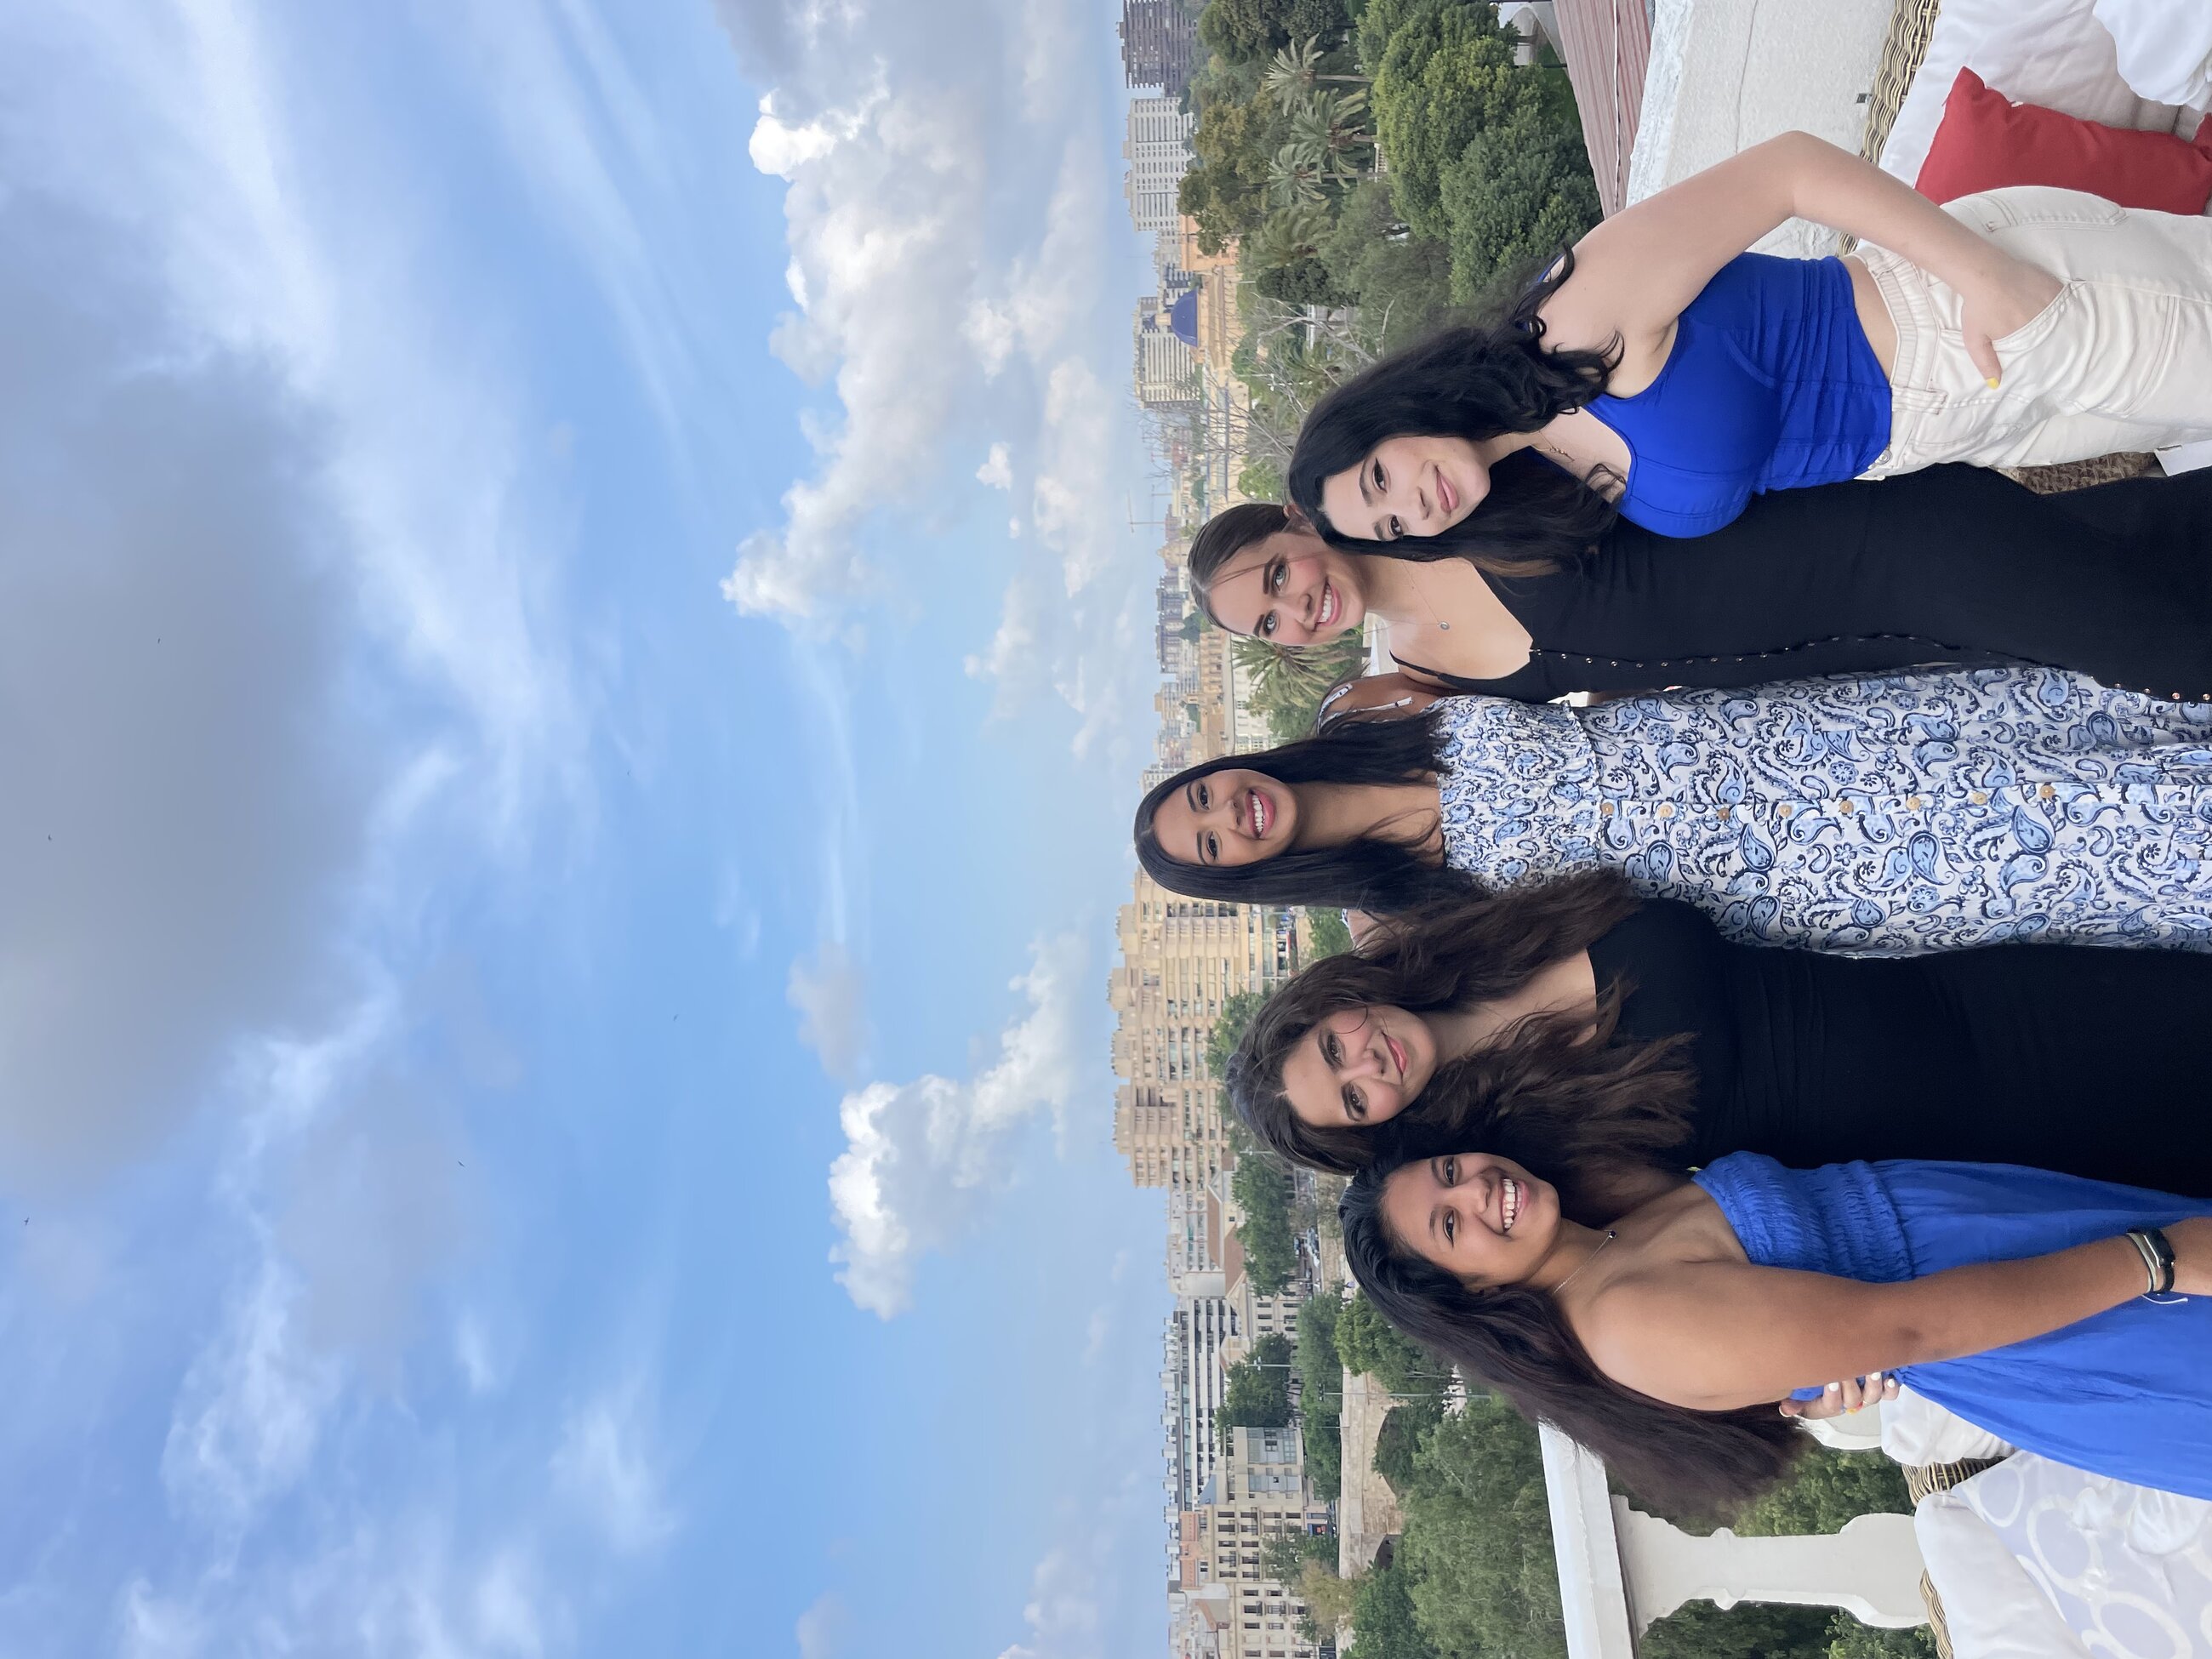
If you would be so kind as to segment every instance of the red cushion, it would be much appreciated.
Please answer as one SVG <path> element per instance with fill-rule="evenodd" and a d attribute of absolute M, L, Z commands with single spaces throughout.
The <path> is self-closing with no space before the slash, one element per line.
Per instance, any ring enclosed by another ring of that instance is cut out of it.
<path fill-rule="evenodd" d="M 2192 143 L 2172 134 L 2111 127 L 2030 104 L 2015 104 L 1986 86 L 1971 69 L 1961 69 L 1946 102 L 1944 115 L 1915 186 L 1938 204 L 1982 191 L 2013 185 L 2056 185 L 2093 193 L 2122 206 L 2190 215 L 2201 213 L 2212 196 L 2212 117 L 2202 123 Z"/>

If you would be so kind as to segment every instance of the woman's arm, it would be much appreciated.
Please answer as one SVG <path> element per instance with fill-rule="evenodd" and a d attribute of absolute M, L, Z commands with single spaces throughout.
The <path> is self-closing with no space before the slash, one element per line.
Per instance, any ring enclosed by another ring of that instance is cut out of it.
<path fill-rule="evenodd" d="M 1898 1284 L 1869 1284 L 1826 1275 L 1724 1262 L 1691 1263 L 1627 1275 L 1606 1285 L 1576 1322 L 1587 1350 L 1605 1374 L 1643 1394 L 1693 1409 L 1719 1410 L 1777 1401 L 1801 1385 L 1856 1372 L 1871 1358 L 1892 1367 L 1960 1358 L 2047 1334 L 2142 1296 L 2146 1289 L 2145 1265 L 2132 1243 L 2117 1236 L 2039 1257 L 1963 1267 Z M 2212 1218 L 2191 1218 L 2166 1229 L 2177 1258 L 2177 1289 L 2197 1294 L 2212 1288 Z"/>
<path fill-rule="evenodd" d="M 1788 132 L 1751 148 L 1638 204 L 1596 227 L 1577 245 L 1574 277 L 1543 309 L 1560 343 L 1601 343 L 1617 329 L 1631 346 L 1657 343 L 1722 266 L 1790 217 L 1802 217 L 1886 247 L 1958 290 L 1965 302 L 1963 319 L 1970 356 L 1994 383 L 2001 371 L 1991 341 L 2024 325 L 2056 296 L 2061 286 L 2057 277 L 2012 257 L 1893 175 L 1807 132 Z"/>
<path fill-rule="evenodd" d="M 1346 718 L 1375 719 L 1401 718 L 1419 714 L 1448 693 L 1448 689 L 1402 671 L 1361 677 L 1333 689 L 1326 696 L 1316 715 L 1316 732 Z"/>

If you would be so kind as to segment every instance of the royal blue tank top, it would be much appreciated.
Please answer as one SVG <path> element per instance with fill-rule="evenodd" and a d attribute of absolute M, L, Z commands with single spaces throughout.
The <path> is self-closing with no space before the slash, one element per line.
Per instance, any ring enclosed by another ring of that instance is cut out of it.
<path fill-rule="evenodd" d="M 1631 520 L 1666 536 L 1705 535 L 1735 520 L 1755 492 L 1843 481 L 1861 475 L 1888 446 L 1891 418 L 1891 387 L 1856 317 L 1849 272 L 1839 258 L 1805 260 L 1747 253 L 1728 262 L 1680 315 L 1670 355 L 1652 385 L 1631 397 L 1600 396 L 1589 408 L 1627 444 L 1633 459 L 1620 511 Z"/>

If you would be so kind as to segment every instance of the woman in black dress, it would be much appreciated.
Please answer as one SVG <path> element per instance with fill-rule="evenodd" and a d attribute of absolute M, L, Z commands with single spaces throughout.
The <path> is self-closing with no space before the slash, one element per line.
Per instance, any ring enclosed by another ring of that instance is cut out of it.
<path fill-rule="evenodd" d="M 2074 669 L 2111 685 L 2172 700 L 2212 701 L 2212 470 L 2042 496 L 1987 469 L 1946 465 L 1900 478 L 1770 492 L 1717 532 L 1676 540 L 1621 520 L 1591 526 L 1583 554 L 1563 559 L 1486 551 L 1482 544 L 1428 539 L 1333 546 L 1280 507 L 1251 503 L 1227 509 L 1200 530 L 1189 553 L 1191 585 L 1205 611 L 1224 629 L 1294 647 L 1340 636 L 1372 611 L 1389 620 L 1392 655 L 1433 689 L 1545 702 L 1570 692 L 1725 686 L 1944 663 L 1978 665 L 2025 662 Z"/>
<path fill-rule="evenodd" d="M 1382 1146 L 1416 1158 L 1478 1145 L 1514 1158 L 1524 1146 L 1551 1167 L 1586 1169 L 1601 1189 L 1571 1195 L 1593 1212 L 1643 1196 L 1655 1163 L 1694 1169 L 1732 1151 L 1759 1152 L 1796 1168 L 1858 1159 L 1911 1158 L 2016 1164 L 2198 1196 L 2212 1196 L 2212 1117 L 2205 1113 L 2204 1010 L 2212 1005 L 2212 957 L 2036 944 L 1881 960 L 1731 945 L 1690 906 L 1637 899 L 1608 872 L 1442 904 L 1388 925 L 1358 952 L 1325 959 L 1299 975 L 1262 1008 L 1229 1067 L 1231 1101 L 1258 1138 L 1298 1164 L 1346 1171 L 1364 1164 Z M 1583 1123 L 1601 1103 L 1602 1131 Z"/>

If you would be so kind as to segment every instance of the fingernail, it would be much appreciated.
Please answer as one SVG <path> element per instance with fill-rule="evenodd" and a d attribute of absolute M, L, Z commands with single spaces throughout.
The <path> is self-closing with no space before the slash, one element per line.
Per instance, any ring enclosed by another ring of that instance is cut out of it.
<path fill-rule="evenodd" d="M 1826 1385 L 1825 1391 L 1830 1393 L 1838 1393 L 1840 1389 L 1840 1382 L 1832 1381 Z"/>
<path fill-rule="evenodd" d="M 1991 389 L 1998 389 L 2000 385 L 1999 380 L 1995 377 L 1988 377 L 1985 384 Z"/>

